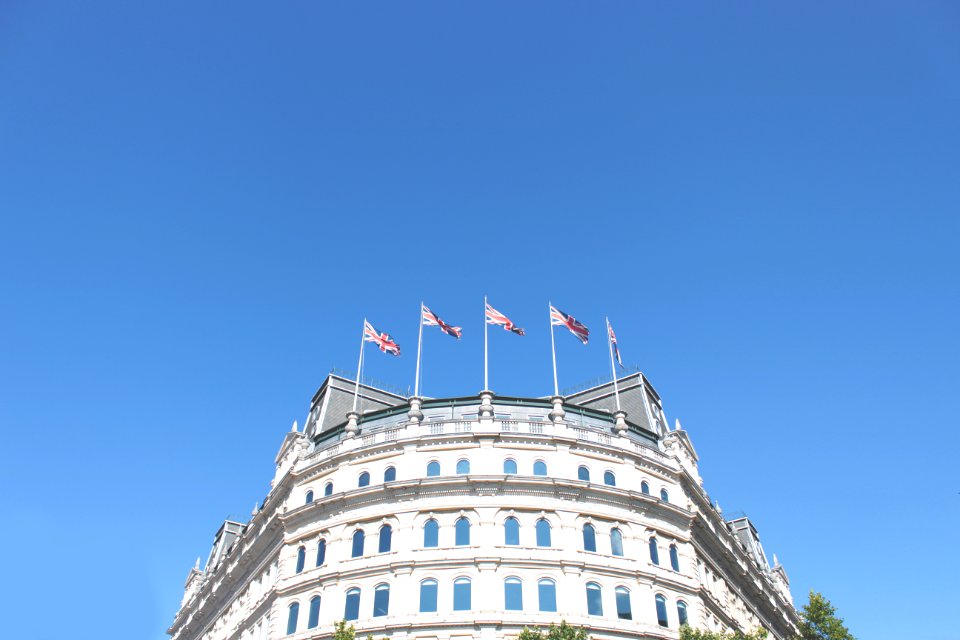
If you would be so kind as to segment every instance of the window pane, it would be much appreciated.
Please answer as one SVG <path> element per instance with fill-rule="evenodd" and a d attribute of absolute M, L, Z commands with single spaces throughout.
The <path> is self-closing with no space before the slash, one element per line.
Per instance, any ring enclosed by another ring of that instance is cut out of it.
<path fill-rule="evenodd" d="M 619 619 L 632 620 L 632 615 L 629 591 L 625 588 L 619 587 L 615 590 L 617 613 Z"/>
<path fill-rule="evenodd" d="M 434 580 L 425 580 L 420 583 L 420 612 L 437 612 L 437 582 Z"/>
<path fill-rule="evenodd" d="M 668 493 L 666 489 L 661 489 L 660 496 L 662 501 L 667 502 L 669 501 L 669 497 Z"/>
<path fill-rule="evenodd" d="M 386 469 L 384 473 L 384 482 L 391 482 L 396 480 L 396 468 L 391 466 Z"/>
<path fill-rule="evenodd" d="M 367 471 L 360 474 L 358 481 L 358 487 L 364 487 L 369 486 L 370 482 L 370 475 Z"/>
<path fill-rule="evenodd" d="M 547 476 L 547 466 L 545 462 L 537 460 L 534 464 L 533 468 L 533 472 L 535 476 Z"/>
<path fill-rule="evenodd" d="M 622 535 L 620 530 L 616 528 L 611 530 L 610 538 L 611 540 L 611 553 L 615 556 L 623 556 L 624 554 L 623 550 Z"/>
<path fill-rule="evenodd" d="M 671 566 L 673 570 L 679 572 L 680 570 L 679 563 L 678 550 L 676 545 L 670 545 L 670 556 Z"/>
<path fill-rule="evenodd" d="M 504 582 L 505 604 L 505 610 L 512 611 L 522 611 L 522 584 L 520 580 L 515 578 L 509 578 Z"/>
<path fill-rule="evenodd" d="M 539 611 L 544 612 L 557 612 L 556 595 L 556 587 L 554 581 L 546 579 L 538 581 Z"/>
<path fill-rule="evenodd" d="M 380 585 L 376 587 L 374 600 L 373 617 L 384 616 L 388 614 L 389 604 L 389 585 Z"/>
<path fill-rule="evenodd" d="M 468 519 L 464 517 L 462 517 L 457 520 L 455 527 L 455 544 L 459 546 L 468 545 L 470 544 L 470 523 Z"/>
<path fill-rule="evenodd" d="M 536 525 L 536 531 L 537 545 L 541 547 L 551 547 L 551 528 L 549 522 L 544 519 L 539 519 Z"/>
<path fill-rule="evenodd" d="M 423 547 L 438 547 L 438 541 L 439 525 L 435 520 L 431 519 L 426 522 L 424 526 L 424 538 Z"/>
<path fill-rule="evenodd" d="M 344 619 L 350 621 L 357 620 L 359 615 L 360 595 L 360 589 L 352 589 L 347 592 L 344 613 Z"/>
<path fill-rule="evenodd" d="M 325 560 L 326 550 L 326 544 L 325 539 L 321 539 L 318 544 L 318 548 L 316 560 L 316 566 L 320 566 L 324 564 Z"/>
<path fill-rule="evenodd" d="M 309 504 L 313 501 L 314 495 L 312 490 L 306 493 L 305 502 L 305 504 Z"/>
<path fill-rule="evenodd" d="M 454 611 L 467 611 L 471 609 L 471 583 L 469 579 L 461 578 L 454 581 Z"/>
<path fill-rule="evenodd" d="M 333 491 L 333 484 L 331 483 L 327 483 L 324 488 L 324 496 L 328 496 L 332 495 Z"/>
<path fill-rule="evenodd" d="M 510 474 L 515 475 L 518 473 L 516 460 L 511 459 L 507 459 L 504 461 L 503 470 L 504 474 Z"/>
<path fill-rule="evenodd" d="M 389 525 L 383 525 L 380 529 L 379 535 L 378 552 L 381 553 L 389 552 L 391 550 L 392 534 L 392 527 Z"/>
<path fill-rule="evenodd" d="M 578 480 L 589 481 L 590 479 L 590 474 L 589 469 L 585 466 L 580 466 L 578 469 Z"/>
<path fill-rule="evenodd" d="M 427 466 L 427 477 L 435 477 L 440 475 L 440 464 L 436 461 L 431 461 Z"/>
<path fill-rule="evenodd" d="M 288 615 L 287 634 L 292 634 L 296 632 L 297 625 L 298 619 L 299 605 L 298 603 L 294 603 L 290 605 Z"/>
<path fill-rule="evenodd" d="M 680 601 L 677 603 L 678 617 L 678 623 L 681 625 L 688 624 L 687 607 L 685 602 Z"/>
<path fill-rule="evenodd" d="M 649 495 L 650 493 L 649 484 L 645 481 L 644 480 L 641 484 L 641 492 L 644 494 Z"/>
<path fill-rule="evenodd" d="M 319 596 L 316 596 L 310 600 L 310 605 L 308 619 L 308 628 L 310 629 L 318 627 L 320 604 L 321 600 Z"/>
<path fill-rule="evenodd" d="M 519 521 L 513 517 L 508 517 L 505 521 L 504 525 L 505 545 L 519 545 Z"/>
<path fill-rule="evenodd" d="M 588 615 L 602 616 L 602 596 L 600 586 L 596 583 L 588 583 L 586 589 Z"/>
<path fill-rule="evenodd" d="M 594 552 L 596 551 L 596 537 L 594 528 L 590 523 L 583 525 L 583 540 L 584 550 Z"/>
<path fill-rule="evenodd" d="M 305 547 L 299 547 L 297 552 L 296 569 L 296 573 L 299 573 L 303 571 L 305 563 Z"/>
<path fill-rule="evenodd" d="M 664 597 L 660 595 L 656 595 L 656 607 L 658 623 L 660 626 L 667 627 L 668 623 L 666 607 L 666 601 Z"/>
<path fill-rule="evenodd" d="M 456 473 L 461 475 L 470 473 L 470 465 L 469 460 L 462 459 L 457 461 L 456 468 Z"/>
<path fill-rule="evenodd" d="M 656 538 L 651 538 L 649 542 L 649 549 L 650 559 L 653 564 L 659 565 L 659 558 L 657 542 Z"/>
<path fill-rule="evenodd" d="M 363 555 L 364 551 L 364 533 L 362 530 L 358 530 L 353 534 L 352 545 L 352 553 L 351 557 L 359 557 Z"/>
<path fill-rule="evenodd" d="M 612 472 L 608 471 L 604 473 L 604 484 L 611 486 L 616 486 L 615 476 Z"/>

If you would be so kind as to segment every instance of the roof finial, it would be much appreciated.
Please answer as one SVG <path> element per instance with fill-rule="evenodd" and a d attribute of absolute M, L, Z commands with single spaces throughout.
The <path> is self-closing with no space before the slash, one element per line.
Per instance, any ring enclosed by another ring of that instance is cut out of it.
<path fill-rule="evenodd" d="M 255 516 L 258 514 L 259 510 L 259 503 L 255 502 L 253 509 L 251 513 L 251 516 Z"/>
<path fill-rule="evenodd" d="M 197 557 L 194 567 L 195 570 L 199 571 L 200 563 L 200 557 Z"/>
<path fill-rule="evenodd" d="M 294 420 L 292 425 L 291 432 L 298 432 L 298 422 L 295 420 Z"/>
<path fill-rule="evenodd" d="M 682 430 L 681 424 L 679 418 L 675 419 L 675 426 L 673 430 L 678 431 Z"/>
<path fill-rule="evenodd" d="M 774 567 L 776 567 L 780 566 L 780 564 L 777 556 L 775 552 L 773 555 L 773 559 Z"/>

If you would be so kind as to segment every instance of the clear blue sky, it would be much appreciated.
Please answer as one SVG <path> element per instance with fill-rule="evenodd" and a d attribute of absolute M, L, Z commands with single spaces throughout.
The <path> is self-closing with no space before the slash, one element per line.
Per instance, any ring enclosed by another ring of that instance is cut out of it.
<path fill-rule="evenodd" d="M 4 635 L 11 638 L 161 639 L 178 606 L 186 573 L 225 517 L 244 519 L 267 491 L 278 444 L 331 367 L 354 368 L 362 317 L 393 333 L 405 350 L 398 360 L 368 350 L 369 373 L 403 389 L 412 384 L 419 299 L 465 330 L 460 344 L 432 329 L 425 338 L 424 393 L 472 394 L 482 387 L 482 295 L 527 328 L 527 337 L 491 334 L 491 386 L 500 393 L 542 395 L 551 391 L 547 300 L 585 321 L 597 338 L 586 347 L 558 333 L 561 387 L 609 373 L 601 330 L 604 314 L 614 321 L 626 361 L 642 367 L 695 440 L 708 490 L 728 512 L 746 511 L 787 568 L 798 605 L 811 587 L 825 593 L 861 639 L 955 638 L 945 616 L 956 608 L 960 514 L 957 341 L 960 183 L 960 9 L 954 2 L 784 3 L 354 3 L 58 3 L 5 1 L 0 8 L 0 476 L 6 489 L 0 533 L 6 579 Z"/>

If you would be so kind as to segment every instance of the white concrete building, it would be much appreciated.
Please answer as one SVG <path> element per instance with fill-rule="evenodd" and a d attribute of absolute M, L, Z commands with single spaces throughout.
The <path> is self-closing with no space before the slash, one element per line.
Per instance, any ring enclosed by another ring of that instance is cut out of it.
<path fill-rule="evenodd" d="M 224 522 L 205 567 L 190 570 L 181 607 L 169 631 L 174 640 L 246 640 L 328 638 L 336 621 L 348 618 L 357 628 L 357 638 L 385 636 L 392 639 L 459 640 L 513 637 L 524 627 L 565 620 L 588 628 L 594 638 L 677 638 L 681 623 L 714 630 L 766 628 L 776 640 L 792 636 L 797 620 L 784 569 L 768 564 L 755 529 L 746 517 L 726 522 L 704 491 L 693 446 L 682 428 L 668 429 L 659 397 L 641 373 L 619 380 L 623 412 L 615 412 L 611 383 L 553 399 L 480 396 L 438 399 L 406 398 L 361 384 L 360 412 L 348 415 L 355 383 L 331 374 L 314 397 L 304 430 L 290 430 L 279 449 L 271 491 L 247 523 Z"/>

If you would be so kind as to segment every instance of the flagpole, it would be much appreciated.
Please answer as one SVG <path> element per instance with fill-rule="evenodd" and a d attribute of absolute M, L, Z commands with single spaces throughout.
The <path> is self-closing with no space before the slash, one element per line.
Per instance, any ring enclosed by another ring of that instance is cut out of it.
<path fill-rule="evenodd" d="M 557 376 L 557 370 L 555 348 L 554 326 L 552 318 L 552 303 L 548 302 L 548 314 L 550 318 L 551 345 L 552 353 L 553 373 L 555 396 L 559 396 Z"/>
<path fill-rule="evenodd" d="M 610 357 L 611 366 L 611 370 L 616 401 L 616 407 L 617 411 L 621 411 L 621 406 L 618 388 L 613 352 L 611 332 L 611 327 L 608 318 L 605 318 L 607 327 L 608 345 L 608 349 Z"/>
<path fill-rule="evenodd" d="M 422 345 L 423 309 L 424 306 L 421 300 L 420 317 L 418 343 L 418 351 L 416 367 L 416 375 L 414 396 L 419 397 L 420 378 L 421 356 Z"/>
<path fill-rule="evenodd" d="M 489 391 L 488 378 L 488 328 L 486 318 L 487 297 L 484 295 L 484 370 L 484 391 Z"/>
<path fill-rule="evenodd" d="M 363 353 L 365 338 L 366 319 L 364 318 L 362 334 L 361 335 L 361 343 L 360 352 L 357 371 L 357 375 L 353 400 L 352 411 L 356 413 L 360 381 L 362 371 Z"/>

